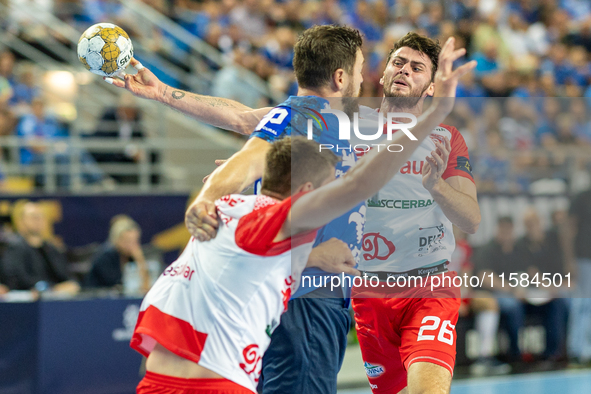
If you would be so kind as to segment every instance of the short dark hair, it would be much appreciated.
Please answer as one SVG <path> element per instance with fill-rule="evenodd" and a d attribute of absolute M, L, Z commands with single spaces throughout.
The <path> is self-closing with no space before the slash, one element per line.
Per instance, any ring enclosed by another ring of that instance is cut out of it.
<path fill-rule="evenodd" d="M 502 216 L 497 219 L 497 225 L 506 224 L 514 225 L 513 224 L 513 220 L 511 216 Z"/>
<path fill-rule="evenodd" d="M 339 162 L 339 158 L 332 152 L 326 149 L 321 151 L 317 143 L 302 137 L 286 137 L 273 143 L 267 155 L 261 189 L 287 196 L 306 182 L 312 182 L 315 188 L 320 186 L 334 170 L 335 165 Z"/>
<path fill-rule="evenodd" d="M 362 47 L 363 40 L 359 31 L 349 27 L 334 25 L 318 25 L 304 31 L 295 44 L 293 64 L 296 78 L 299 86 L 306 88 L 320 88 L 330 82 L 334 72 L 338 69 L 342 69 L 351 75 L 355 63 L 358 50 Z"/>
<path fill-rule="evenodd" d="M 388 54 L 387 65 L 390 61 L 391 57 L 394 52 L 403 47 L 407 47 L 420 52 L 428 56 L 432 63 L 432 74 L 431 78 L 432 82 L 438 67 L 438 60 L 441 49 L 441 46 L 438 40 L 434 40 L 426 36 L 422 36 L 414 32 L 408 32 L 406 35 L 398 40 Z"/>

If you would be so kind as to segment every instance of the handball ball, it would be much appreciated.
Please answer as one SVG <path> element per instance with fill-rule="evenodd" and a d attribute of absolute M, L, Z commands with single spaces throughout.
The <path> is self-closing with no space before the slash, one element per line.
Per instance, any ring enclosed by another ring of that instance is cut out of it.
<path fill-rule="evenodd" d="M 133 49 L 131 41 L 127 33 L 119 27 L 110 23 L 99 23 L 92 26 L 85 31 L 80 38 L 77 48 L 77 52 L 79 59 L 86 68 L 93 73 L 103 76 L 110 77 L 124 70 L 128 65 L 133 55 Z"/>

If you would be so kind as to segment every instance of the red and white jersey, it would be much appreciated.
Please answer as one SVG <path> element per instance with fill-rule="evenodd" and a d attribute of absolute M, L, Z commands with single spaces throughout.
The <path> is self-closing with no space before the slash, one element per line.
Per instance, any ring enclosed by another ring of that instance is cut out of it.
<path fill-rule="evenodd" d="M 436 147 L 434 141 L 443 141 L 444 135 L 450 139 L 451 151 L 446 170 L 443 175 L 443 179 L 455 176 L 463 176 L 473 181 L 467 147 L 461 134 L 453 127 L 441 124 L 421 144 L 413 154 L 410 159 L 390 181 L 379 192 L 368 201 L 368 206 L 360 270 L 371 271 L 402 272 L 426 266 L 442 260 L 450 260 L 455 244 L 451 223 L 428 191 L 422 185 L 422 170 L 426 159 Z M 375 127 L 378 123 L 379 111 L 366 107 L 360 107 L 360 132 L 364 134 L 375 134 Z M 356 139 L 353 132 L 351 146 L 369 143 Z M 369 131 L 363 130 L 363 119 Z"/>
<path fill-rule="evenodd" d="M 266 196 L 229 195 L 215 202 L 221 223 L 216 237 L 207 243 L 192 239 L 178 259 L 162 273 L 143 301 L 130 346 L 147 357 L 157 342 L 170 351 L 255 392 L 261 369 L 262 357 L 270 342 L 271 333 L 279 323 L 301 272 L 305 266 L 315 238 L 316 230 L 277 243 L 273 242 L 290 211 L 292 198 L 280 202 Z"/>

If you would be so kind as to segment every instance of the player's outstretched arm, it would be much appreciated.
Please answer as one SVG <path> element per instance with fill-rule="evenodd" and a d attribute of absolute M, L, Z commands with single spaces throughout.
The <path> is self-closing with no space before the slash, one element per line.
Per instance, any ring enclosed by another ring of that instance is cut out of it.
<path fill-rule="evenodd" d="M 412 129 L 417 141 L 410 140 L 402 133 L 395 134 L 390 144 L 394 146 L 403 145 L 404 151 L 394 153 L 385 148 L 379 152 L 375 150 L 365 156 L 343 177 L 301 197 L 292 206 L 290 215 L 282 232 L 291 224 L 291 235 L 320 227 L 345 213 L 361 201 L 370 197 L 379 191 L 410 157 L 423 140 L 439 125 L 452 110 L 458 79 L 475 67 L 476 62 L 469 62 L 454 71 L 452 65 L 454 61 L 465 54 L 465 49 L 454 50 L 454 38 L 449 38 L 443 47 L 439 59 L 439 67 L 435 77 L 435 99 L 433 104 L 419 119 L 418 124 Z"/>
<path fill-rule="evenodd" d="M 249 136 L 262 118 L 272 108 L 253 109 L 233 100 L 196 94 L 170 87 L 162 82 L 149 70 L 133 57 L 130 64 L 138 71 L 136 75 L 126 74 L 123 80 L 116 78 L 103 78 L 106 82 L 127 90 L 138 97 L 160 102 L 193 118 L 208 124 Z"/>
<path fill-rule="evenodd" d="M 270 143 L 260 138 L 252 137 L 240 151 L 235 154 L 211 174 L 197 197 L 187 210 L 185 217 L 185 223 L 190 233 L 200 241 L 206 241 L 215 237 L 218 225 L 217 218 L 215 211 L 214 201 L 226 195 L 241 192 L 257 180 L 262 177 L 266 155 L 270 147 Z"/>

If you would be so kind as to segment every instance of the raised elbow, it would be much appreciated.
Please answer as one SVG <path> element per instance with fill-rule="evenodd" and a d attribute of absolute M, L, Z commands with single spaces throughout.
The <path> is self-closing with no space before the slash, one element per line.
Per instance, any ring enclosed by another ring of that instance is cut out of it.
<path fill-rule="evenodd" d="M 481 218 L 479 214 L 478 217 L 471 221 L 465 229 L 463 229 L 463 231 L 469 234 L 475 234 L 477 231 L 479 227 L 481 220 Z"/>

